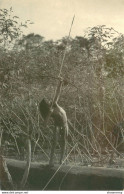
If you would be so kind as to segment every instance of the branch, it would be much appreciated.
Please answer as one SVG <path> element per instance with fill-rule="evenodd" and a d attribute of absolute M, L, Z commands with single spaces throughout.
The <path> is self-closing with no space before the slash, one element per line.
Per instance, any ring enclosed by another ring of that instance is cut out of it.
<path fill-rule="evenodd" d="M 14 187 L 11 175 L 10 174 L 7 167 L 6 162 L 2 155 L 1 146 L 0 148 L 0 181 L 1 185 L 0 186 L 2 185 L 2 187 L 6 190 L 10 190 L 14 189 Z"/>

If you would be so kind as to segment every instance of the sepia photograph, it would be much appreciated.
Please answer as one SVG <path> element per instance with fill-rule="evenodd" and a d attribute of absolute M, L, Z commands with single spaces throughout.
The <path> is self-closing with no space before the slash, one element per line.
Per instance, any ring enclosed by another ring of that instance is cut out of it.
<path fill-rule="evenodd" d="M 45 191 L 80 191 L 84 193 L 96 191 L 108 193 L 123 194 L 124 186 L 124 0 L 0 0 L 0 192 L 8 194 Z"/>

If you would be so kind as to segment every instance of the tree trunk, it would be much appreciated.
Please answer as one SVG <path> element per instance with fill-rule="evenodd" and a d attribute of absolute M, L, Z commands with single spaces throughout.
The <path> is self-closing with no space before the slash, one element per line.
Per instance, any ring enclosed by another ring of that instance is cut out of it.
<path fill-rule="evenodd" d="M 26 144 L 27 142 L 26 148 L 27 146 L 27 162 L 25 168 L 24 174 L 20 185 L 20 189 L 23 189 L 27 181 L 29 173 L 31 160 L 31 142 L 29 138 L 28 137 Z"/>
<path fill-rule="evenodd" d="M 7 167 L 6 162 L 2 155 L 1 146 L 0 148 L 0 189 L 3 189 L 1 188 L 8 190 L 13 190 L 14 188 L 14 187 L 11 175 L 10 174 Z"/>
<path fill-rule="evenodd" d="M 63 165 L 62 164 L 61 169 L 59 165 L 55 165 L 54 167 L 49 167 L 48 163 L 44 164 L 36 162 L 32 163 L 31 162 L 30 173 L 28 177 L 28 190 L 60 190 L 92 190 L 123 190 L 124 176 L 124 172 L 123 168 L 122 168 L 124 164 L 124 160 L 120 160 L 116 162 L 122 166 L 121 168 L 114 168 L 94 167 L 78 166 L 68 165 L 69 166 Z M 21 176 L 21 174 L 23 174 L 25 166 L 25 162 L 11 159 L 7 159 L 6 162 L 7 160 L 8 167 L 16 183 L 20 182 Z M 119 163 L 121 162 L 122 164 Z"/>

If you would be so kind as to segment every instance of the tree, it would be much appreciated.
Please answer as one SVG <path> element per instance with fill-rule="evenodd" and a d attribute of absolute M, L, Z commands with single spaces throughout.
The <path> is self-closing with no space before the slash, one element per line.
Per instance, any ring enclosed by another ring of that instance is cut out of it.
<path fill-rule="evenodd" d="M 106 54 L 105 59 L 106 63 L 105 64 L 105 68 L 108 74 L 107 75 L 107 76 L 112 78 L 117 77 L 119 77 L 124 75 L 124 48 L 123 44 L 124 46 L 124 35 L 120 34 L 119 36 L 114 39 L 112 47 Z"/>
<path fill-rule="evenodd" d="M 19 17 L 17 16 L 13 16 L 13 13 L 12 6 L 9 10 L 5 9 L 0 9 L 0 42 L 4 47 L 4 48 L 12 46 L 12 42 L 16 40 L 15 39 L 22 35 L 22 29 L 23 27 L 27 27 L 27 23 L 28 24 L 30 20 L 25 21 L 25 23 L 24 24 L 19 22 Z"/>
<path fill-rule="evenodd" d="M 40 34 L 38 34 L 31 33 L 27 35 L 22 37 L 22 39 L 18 40 L 16 44 L 18 46 L 16 47 L 20 49 L 19 50 L 23 49 L 24 50 L 36 49 L 38 47 L 42 46 L 44 39 L 44 37 L 39 35 Z"/>
<path fill-rule="evenodd" d="M 21 24 L 17 21 L 18 17 L 16 16 L 12 16 L 12 13 L 13 11 L 11 7 L 10 10 L 4 9 L 0 9 L 0 42 L 4 48 L 5 50 L 10 48 L 11 47 L 11 43 L 16 40 L 16 38 L 20 36 L 22 32 L 21 29 L 23 27 L 27 27 L 27 22 L 24 24 L 21 23 Z M 6 160 L 3 158 L 2 153 L 2 149 L 0 144 L 0 182 L 4 188 L 9 190 L 14 188 L 12 179 L 10 174 L 9 173 L 6 163 Z M 27 138 L 28 142 L 27 149 L 28 154 L 27 155 L 27 162 L 21 184 L 22 188 L 25 185 L 28 177 L 30 167 L 31 155 L 31 144 L 29 136 L 29 132 L 27 128 Z M 7 72 L 7 77 L 5 78 L 9 79 L 9 70 L 11 69 L 10 66 L 10 61 L 7 67 L 6 63 L 5 65 Z M 9 53 L 3 52 L 4 55 L 5 53 L 5 57 L 10 57 Z M 0 142 L 1 144 L 2 134 L 0 131 Z M 3 66 L 4 59 L 3 62 L 1 59 L 1 64 Z M 2 74 L 4 73 L 3 71 Z M 4 79 L 4 74 L 3 77 Z"/>

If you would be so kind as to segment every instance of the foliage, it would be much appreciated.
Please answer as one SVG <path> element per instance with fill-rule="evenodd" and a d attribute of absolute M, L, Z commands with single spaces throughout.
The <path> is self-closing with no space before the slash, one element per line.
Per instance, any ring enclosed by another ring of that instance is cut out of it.
<path fill-rule="evenodd" d="M 0 56 L 0 92 L 1 119 L 5 122 L 0 124 L 9 131 L 7 132 L 13 139 L 14 145 L 14 149 L 19 152 L 18 147 L 18 138 L 25 133 L 26 129 L 30 127 L 32 143 L 34 146 L 34 153 L 37 146 L 48 158 L 47 150 L 51 145 L 51 141 L 50 137 L 53 129 L 53 125 L 50 121 L 49 130 L 43 129 L 43 123 L 38 110 L 38 103 L 44 96 L 50 99 L 53 98 L 54 92 L 57 83 L 57 77 L 65 50 L 66 48 L 66 53 L 64 62 L 64 66 L 62 70 L 62 75 L 65 80 L 59 104 L 66 110 L 70 124 L 69 141 L 68 146 L 70 151 L 77 141 L 79 143 L 73 148 L 73 152 L 76 152 L 80 158 L 86 156 L 86 160 L 90 161 L 93 159 L 91 153 L 96 153 L 100 158 L 105 147 L 112 149 L 112 145 L 114 146 L 112 135 L 112 129 L 115 124 L 123 119 L 124 102 L 123 67 L 123 57 L 124 59 L 123 45 L 124 37 L 111 28 L 107 28 L 106 26 L 97 26 L 89 29 L 84 37 L 78 36 L 74 38 L 70 38 L 67 46 L 67 37 L 63 37 L 63 38 L 54 42 L 53 40 L 46 41 L 44 37 L 34 33 L 24 36 L 20 39 L 17 38 L 20 32 L 20 28 L 17 30 L 19 24 L 16 21 L 17 17 L 13 17 L 8 22 L 7 18 L 12 11 L 10 8 L 10 12 L 5 10 L 1 10 L 1 18 L 0 22 L 1 30 L 2 42 L 10 40 L 11 42 L 16 39 L 14 46 L 11 50 L 6 50 L 1 49 Z M 115 37 L 115 33 L 119 35 L 118 37 Z M 10 125 L 10 120 L 14 123 Z M 4 137 L 3 139 L 3 144 L 5 144 Z M 4 28 L 6 24 L 8 28 Z M 10 143 L 9 137 L 7 140 Z"/>
<path fill-rule="evenodd" d="M 0 43 L 3 43 L 4 47 L 4 48 L 8 47 L 12 44 L 13 40 L 14 40 L 22 35 L 22 28 L 27 28 L 27 24 L 30 23 L 31 25 L 30 20 L 25 21 L 25 23 L 19 22 L 19 17 L 13 15 L 13 11 L 12 6 L 9 10 L 5 9 L 0 9 Z"/>

